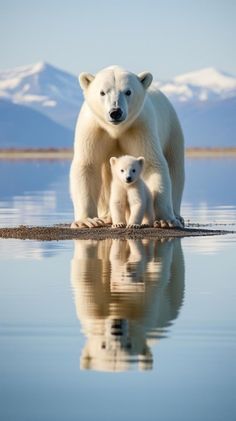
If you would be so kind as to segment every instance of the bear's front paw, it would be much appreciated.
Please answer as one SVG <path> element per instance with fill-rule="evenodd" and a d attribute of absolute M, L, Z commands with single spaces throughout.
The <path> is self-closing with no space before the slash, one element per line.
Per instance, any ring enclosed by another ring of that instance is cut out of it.
<path fill-rule="evenodd" d="M 116 224 L 112 224 L 112 228 L 125 228 L 126 226 L 126 224 L 122 223 L 118 223 Z"/>
<path fill-rule="evenodd" d="M 75 221 L 71 224 L 71 228 L 75 229 L 78 228 L 95 228 L 99 227 L 104 226 L 106 225 L 104 221 L 101 219 L 97 217 L 93 218 L 87 218 L 80 220 Z"/>
<path fill-rule="evenodd" d="M 154 221 L 154 227 L 157 228 L 183 228 L 183 226 L 179 219 L 170 220 L 158 219 Z"/>
<path fill-rule="evenodd" d="M 139 224 L 129 224 L 128 223 L 127 228 L 131 228 L 134 229 L 132 228 L 139 229 L 143 226 Z"/>

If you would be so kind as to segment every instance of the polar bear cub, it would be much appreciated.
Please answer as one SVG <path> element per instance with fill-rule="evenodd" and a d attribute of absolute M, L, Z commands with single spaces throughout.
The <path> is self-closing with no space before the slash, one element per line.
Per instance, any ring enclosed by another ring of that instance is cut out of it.
<path fill-rule="evenodd" d="M 150 192 L 147 186 L 141 177 L 145 159 L 141 157 L 136 158 L 135 156 L 125 155 L 120 157 L 111 157 L 110 161 L 112 176 L 110 202 L 110 208 L 112 223 L 112 227 L 123 227 L 125 226 L 139 228 L 143 222 L 143 224 L 153 225 L 154 221 L 154 217 L 153 200 Z"/>

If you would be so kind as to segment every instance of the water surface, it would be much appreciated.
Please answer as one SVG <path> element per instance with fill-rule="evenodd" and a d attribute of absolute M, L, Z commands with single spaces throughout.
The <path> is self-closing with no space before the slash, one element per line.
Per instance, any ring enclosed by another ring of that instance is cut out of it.
<path fill-rule="evenodd" d="M 43 242 L 25 240 L 0 240 L 1 271 L 0 292 L 0 419 L 5 420 L 119 420 L 123 419 L 144 420 L 234 420 L 236 415 L 235 406 L 235 383 L 236 375 L 235 350 L 236 346 L 235 329 L 236 322 L 235 305 L 236 236 L 231 234 L 226 236 L 178 239 L 170 241 L 126 240 Z M 68 192 L 68 177 L 69 163 L 56 161 L 14 162 L 1 162 L 0 226 L 14 226 L 20 224 L 46 224 L 70 222 L 72 218 L 72 208 Z M 232 185 L 236 175 L 235 159 L 188 160 L 186 164 L 187 180 L 183 204 L 183 216 L 192 223 L 234 229 L 236 218 L 236 192 Z"/>

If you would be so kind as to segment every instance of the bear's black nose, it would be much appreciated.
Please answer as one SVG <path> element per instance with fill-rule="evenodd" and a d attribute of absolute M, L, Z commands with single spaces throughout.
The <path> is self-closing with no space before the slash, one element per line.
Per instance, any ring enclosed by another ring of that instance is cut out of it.
<path fill-rule="evenodd" d="M 123 112 L 121 109 L 122 108 L 114 108 L 110 111 L 109 115 L 110 114 L 111 119 L 115 121 L 119 121 L 122 116 Z"/>
<path fill-rule="evenodd" d="M 129 177 L 126 177 L 126 180 L 128 183 L 132 181 L 132 177 L 131 176 L 127 176 Z"/>

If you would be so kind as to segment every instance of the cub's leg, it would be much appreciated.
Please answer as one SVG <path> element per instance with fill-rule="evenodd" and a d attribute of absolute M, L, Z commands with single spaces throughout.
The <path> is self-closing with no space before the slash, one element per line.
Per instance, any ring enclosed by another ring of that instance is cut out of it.
<path fill-rule="evenodd" d="M 112 222 L 112 226 L 115 227 L 125 227 L 126 225 L 126 215 L 127 201 L 126 194 L 125 190 L 121 188 L 114 182 L 112 182 L 111 186 L 110 207 L 110 211 Z"/>
<path fill-rule="evenodd" d="M 130 228 L 140 228 L 144 216 L 145 206 L 143 192 L 140 188 L 139 184 L 135 183 L 134 187 L 128 189 L 128 201 L 130 212 L 130 214 L 127 226 Z"/>

